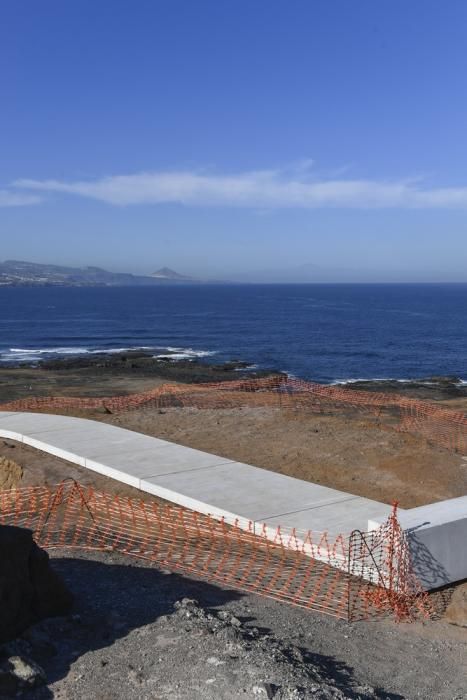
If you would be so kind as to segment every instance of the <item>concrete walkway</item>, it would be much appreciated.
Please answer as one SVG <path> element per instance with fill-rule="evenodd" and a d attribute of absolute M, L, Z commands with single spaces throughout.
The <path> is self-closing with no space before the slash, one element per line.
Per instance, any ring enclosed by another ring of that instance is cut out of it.
<path fill-rule="evenodd" d="M 295 527 L 299 540 L 303 531 L 324 532 L 346 535 L 356 529 L 364 532 L 377 528 L 385 521 L 391 510 L 388 505 L 290 477 L 103 423 L 79 418 L 30 413 L 0 412 L 0 437 L 16 440 L 157 496 L 202 513 L 223 518 L 229 523 L 237 521 L 240 527 L 248 528 L 252 522 L 256 532 L 262 532 L 266 523 L 266 536 L 274 538 L 278 524 L 284 533 Z M 399 521 L 408 538 L 414 570 L 422 584 L 429 589 L 467 578 L 467 496 L 404 511 L 399 509 Z M 336 556 L 333 566 L 345 569 L 346 559 Z M 312 557 L 321 558 L 314 550 Z"/>
<path fill-rule="evenodd" d="M 218 517 L 223 516 L 228 523 L 239 521 L 240 526 L 247 527 L 251 520 L 256 527 L 265 523 L 273 533 L 278 524 L 284 529 L 327 531 L 332 534 L 349 534 L 353 529 L 368 530 L 368 522 L 386 518 L 390 512 L 390 506 L 364 498 L 252 466 L 103 423 L 80 418 L 31 413 L 0 412 L 0 437 L 13 439 L 135 487 L 143 491 L 202 513 Z"/>

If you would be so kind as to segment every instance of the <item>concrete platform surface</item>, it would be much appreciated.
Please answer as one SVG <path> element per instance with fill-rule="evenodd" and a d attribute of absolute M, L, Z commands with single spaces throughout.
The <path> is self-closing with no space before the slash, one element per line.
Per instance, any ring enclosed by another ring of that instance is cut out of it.
<path fill-rule="evenodd" d="M 333 489 L 287 476 L 114 426 L 81 418 L 34 413 L 0 413 L 0 435 L 14 439 L 176 503 L 218 517 L 224 517 L 227 522 L 256 523 L 262 525 L 264 521 L 274 527 L 309 529 L 345 534 L 356 528 L 366 530 L 369 517 L 385 517 L 389 511 L 388 506 Z"/>

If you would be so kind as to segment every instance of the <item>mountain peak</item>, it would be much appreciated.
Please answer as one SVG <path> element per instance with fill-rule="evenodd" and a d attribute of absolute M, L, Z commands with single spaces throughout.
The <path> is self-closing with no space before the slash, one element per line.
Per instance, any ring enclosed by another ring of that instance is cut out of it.
<path fill-rule="evenodd" d="M 189 280 L 193 278 L 181 274 L 167 267 L 163 267 L 150 275 L 153 277 L 174 280 Z"/>

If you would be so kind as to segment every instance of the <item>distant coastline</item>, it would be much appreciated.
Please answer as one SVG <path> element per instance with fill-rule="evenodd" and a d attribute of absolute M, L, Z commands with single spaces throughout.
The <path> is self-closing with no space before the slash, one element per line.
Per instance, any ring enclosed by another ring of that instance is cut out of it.
<path fill-rule="evenodd" d="M 8 260 L 0 263 L 0 287 L 111 287 L 124 286 L 128 287 L 141 286 L 201 284 L 208 282 L 212 284 L 223 284 L 217 280 L 204 280 L 184 275 L 165 267 L 149 275 L 135 275 L 131 273 L 112 272 L 96 267 L 79 268 L 55 265 L 35 263 L 24 261 Z"/>
<path fill-rule="evenodd" d="M 142 287 L 202 285 L 268 286 L 307 285 L 352 285 L 356 286 L 375 285 L 440 285 L 467 286 L 467 281 L 444 281 L 428 274 L 426 279 L 407 279 L 399 273 L 386 273 L 364 270 L 326 269 L 313 265 L 307 265 L 281 270 L 263 270 L 233 274 L 230 278 L 218 279 L 186 275 L 167 267 L 163 267 L 149 274 L 136 274 L 125 272 L 114 272 L 95 266 L 75 267 L 15 260 L 0 261 L 0 288 L 21 287 L 75 287 L 92 288 L 115 287 Z"/>

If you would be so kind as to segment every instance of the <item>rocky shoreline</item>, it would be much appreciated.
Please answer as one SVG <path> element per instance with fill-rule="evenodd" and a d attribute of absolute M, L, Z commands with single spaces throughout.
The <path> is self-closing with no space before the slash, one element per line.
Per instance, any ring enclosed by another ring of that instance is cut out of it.
<path fill-rule="evenodd" d="M 210 363 L 203 358 L 171 359 L 171 352 L 163 356 L 154 357 L 153 353 L 145 351 L 128 351 L 119 353 L 107 353 L 76 356 L 0 366 L 0 403 L 22 398 L 44 396 L 110 396 L 123 395 L 151 389 L 159 383 L 171 382 L 194 383 L 221 382 L 283 374 L 270 369 L 258 370 L 249 364 L 237 359 L 221 363 Z"/>
<path fill-rule="evenodd" d="M 197 382 L 244 378 L 269 376 L 273 374 L 286 374 L 272 369 L 257 370 L 251 363 L 236 359 L 232 359 L 221 363 L 210 362 L 205 358 L 194 358 L 180 359 L 176 351 L 168 351 L 163 355 L 156 355 L 152 352 L 144 350 L 130 350 L 126 351 L 108 353 L 104 352 L 39 360 L 31 362 L 12 362 L 3 364 L 3 369 L 14 370 L 24 369 L 59 370 L 66 370 L 70 371 L 87 369 L 110 373 L 118 373 L 128 371 L 133 373 L 150 374 L 163 378 L 169 378 L 179 381 Z"/>
<path fill-rule="evenodd" d="M 225 381 L 248 377 L 255 378 L 267 376 L 274 374 L 284 374 L 271 369 L 257 370 L 250 363 L 235 359 L 220 363 L 212 363 L 205 359 L 194 358 L 186 359 L 179 359 L 176 352 L 167 351 L 165 355 L 154 356 L 152 352 L 135 350 L 118 353 L 106 353 L 45 360 L 36 366 L 44 370 L 93 370 L 105 373 L 114 373 L 129 372 L 133 374 L 141 374 L 152 375 L 168 380 L 195 383 L 214 381 Z"/>
<path fill-rule="evenodd" d="M 398 380 L 394 379 L 380 380 L 358 380 L 351 382 L 345 382 L 336 385 L 352 389 L 372 392 L 391 393 L 400 394 L 407 397 L 423 399 L 435 401 L 467 397 L 467 384 L 462 382 L 458 377 L 448 376 L 434 376 L 432 377 L 420 378 L 408 380 Z"/>
<path fill-rule="evenodd" d="M 33 395 L 49 395 L 53 386 L 61 393 L 62 388 L 83 387 L 81 394 L 98 395 L 100 386 L 108 396 L 128 392 L 120 385 L 125 378 L 130 383 L 140 380 L 191 383 L 220 382 L 287 374 L 270 368 L 259 369 L 249 363 L 236 358 L 220 363 L 208 358 L 179 358 L 175 352 L 168 351 L 162 357 L 144 349 L 120 352 L 79 355 L 50 359 L 38 360 L 28 363 L 11 363 L 0 366 L 0 400 L 6 401 Z M 467 384 L 453 376 L 434 376 L 409 380 L 358 380 L 335 384 L 349 389 L 385 393 L 395 393 L 409 397 L 435 401 L 467 398 Z"/>

